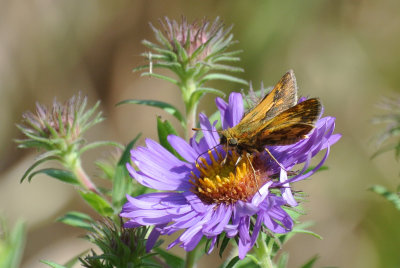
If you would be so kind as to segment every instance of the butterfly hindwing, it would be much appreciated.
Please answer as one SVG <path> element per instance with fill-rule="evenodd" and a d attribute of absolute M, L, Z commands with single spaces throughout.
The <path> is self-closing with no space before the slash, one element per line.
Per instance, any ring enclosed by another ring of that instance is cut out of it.
<path fill-rule="evenodd" d="M 257 137 L 257 142 L 266 145 L 285 145 L 294 143 L 304 138 L 313 128 L 321 113 L 321 104 L 318 98 L 313 98 L 302 102 L 284 111 L 265 123 L 261 132 Z"/>

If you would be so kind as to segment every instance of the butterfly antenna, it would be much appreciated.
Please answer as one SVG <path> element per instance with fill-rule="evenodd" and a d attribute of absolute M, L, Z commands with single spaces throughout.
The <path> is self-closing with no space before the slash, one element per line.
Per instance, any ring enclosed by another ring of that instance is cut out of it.
<path fill-rule="evenodd" d="M 199 130 L 203 131 L 214 132 L 220 133 L 222 131 L 214 130 L 205 129 L 197 128 L 192 128 L 193 131 L 201 131 Z"/>
<path fill-rule="evenodd" d="M 195 163 L 198 163 L 198 159 L 203 155 L 207 153 L 208 153 L 208 151 L 212 150 L 218 146 L 221 144 L 219 144 L 215 146 L 202 153 L 196 158 Z"/>

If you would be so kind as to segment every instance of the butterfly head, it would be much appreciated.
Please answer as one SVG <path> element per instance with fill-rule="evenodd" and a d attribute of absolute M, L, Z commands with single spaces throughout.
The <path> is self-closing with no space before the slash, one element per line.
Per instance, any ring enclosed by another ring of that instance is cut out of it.
<path fill-rule="evenodd" d="M 238 145 L 238 141 L 236 137 L 229 132 L 229 130 L 225 130 L 221 132 L 220 144 L 229 146 L 230 147 L 237 147 Z"/>

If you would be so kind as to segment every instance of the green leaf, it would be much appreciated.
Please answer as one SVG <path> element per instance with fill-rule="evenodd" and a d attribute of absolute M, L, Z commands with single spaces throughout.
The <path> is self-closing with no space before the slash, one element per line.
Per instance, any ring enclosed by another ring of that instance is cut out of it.
<path fill-rule="evenodd" d="M 87 192 L 79 191 L 80 194 L 85 201 L 96 211 L 102 216 L 106 217 L 107 216 L 112 216 L 113 214 L 113 210 L 109 203 L 104 199 L 100 196 L 95 193 L 91 192 Z"/>
<path fill-rule="evenodd" d="M 301 268 L 312 268 L 314 264 L 319 257 L 320 256 L 316 255 L 309 260 L 303 265 L 302 264 Z"/>
<path fill-rule="evenodd" d="M 68 171 L 59 169 L 47 168 L 49 169 L 42 169 L 32 173 L 28 176 L 28 181 L 30 182 L 33 177 L 38 174 L 45 174 L 49 176 L 59 180 L 63 182 L 77 186 L 81 185 L 75 176 L 75 175 Z"/>
<path fill-rule="evenodd" d="M 45 143 L 43 142 L 30 139 L 18 139 L 20 140 L 15 140 L 16 143 L 20 143 L 18 144 L 18 148 L 35 148 L 47 150 L 51 150 L 53 148 L 47 143 Z"/>
<path fill-rule="evenodd" d="M 41 260 L 39 261 L 47 265 L 54 268 L 72 268 L 78 261 L 81 256 L 85 254 L 88 250 L 85 250 L 85 251 L 70 259 L 66 264 L 62 265 L 56 263 L 51 261 L 45 260 Z"/>
<path fill-rule="evenodd" d="M 101 170 L 104 175 L 100 177 L 110 180 L 112 180 L 113 179 L 115 175 L 115 171 L 116 167 L 114 163 L 112 163 L 102 160 L 98 160 L 100 161 L 95 161 L 95 165 Z"/>
<path fill-rule="evenodd" d="M 223 98 L 226 96 L 225 92 L 222 91 L 217 89 L 206 87 L 201 87 L 199 88 L 192 94 L 197 93 L 208 93 L 216 95 L 220 97 L 224 97 Z"/>
<path fill-rule="evenodd" d="M 375 185 L 371 187 L 368 189 L 380 195 L 386 199 L 394 204 L 397 210 L 400 210 L 400 197 L 398 194 L 391 192 L 384 187 L 384 186 L 379 185 Z"/>
<path fill-rule="evenodd" d="M 395 144 L 389 144 L 387 145 L 382 148 L 381 148 L 374 153 L 371 157 L 371 159 L 372 159 L 381 154 L 394 149 L 398 146 Z"/>
<path fill-rule="evenodd" d="M 61 265 L 51 261 L 45 260 L 40 260 L 40 262 L 46 264 L 51 267 L 54 268 L 68 268 L 68 267 Z"/>
<path fill-rule="evenodd" d="M 395 157 L 398 162 L 400 155 L 400 143 L 398 143 L 395 148 Z"/>
<path fill-rule="evenodd" d="M 142 76 L 149 76 L 161 79 L 176 85 L 179 85 L 179 82 L 176 80 L 167 76 L 162 75 L 150 72 L 145 72 L 140 75 Z"/>
<path fill-rule="evenodd" d="M 188 55 L 186 51 L 181 45 L 179 41 L 174 38 L 174 42 L 175 48 L 177 52 L 176 54 L 178 55 L 178 61 L 185 63 L 188 61 Z"/>
<path fill-rule="evenodd" d="M 166 112 L 174 116 L 182 125 L 183 126 L 185 126 L 185 120 L 184 118 L 177 108 L 176 108 L 170 104 L 161 101 L 151 100 L 140 100 L 128 99 L 130 100 L 125 100 L 118 103 L 117 104 L 117 105 L 126 104 L 138 104 L 150 106 L 160 108 L 164 110 Z"/>
<path fill-rule="evenodd" d="M 112 202 L 114 209 L 119 211 L 125 198 L 125 195 L 131 193 L 130 189 L 132 188 L 132 182 L 126 169 L 126 163 L 128 163 L 130 159 L 130 152 L 133 147 L 139 139 L 142 133 L 139 133 L 125 148 L 120 158 L 116 168 L 114 177 L 113 181 L 112 192 Z"/>
<path fill-rule="evenodd" d="M 88 252 L 88 250 L 85 250 L 85 251 L 75 256 L 65 263 L 64 266 L 68 268 L 72 268 L 79 260 L 79 258 Z"/>
<path fill-rule="evenodd" d="M 158 253 L 161 258 L 163 258 L 170 268 L 171 267 L 181 268 L 185 267 L 185 261 L 181 258 L 178 256 L 174 255 L 167 251 L 160 248 L 154 248 L 153 250 Z"/>
<path fill-rule="evenodd" d="M 22 257 L 24 249 L 26 237 L 26 230 L 25 223 L 20 220 L 16 223 L 12 231 L 9 234 L 6 222 L 0 217 L 0 267 L 3 268 L 16 267 L 20 267 L 20 264 Z"/>
<path fill-rule="evenodd" d="M 218 73 L 211 73 L 213 74 L 209 74 L 203 77 L 199 84 L 202 84 L 210 80 L 223 80 L 237 83 L 242 84 L 247 86 L 248 84 L 248 82 L 247 81 L 230 75 Z"/>
<path fill-rule="evenodd" d="M 168 120 L 162 120 L 161 117 L 157 117 L 157 127 L 159 140 L 160 144 L 170 152 L 180 159 L 183 160 L 182 158 L 170 144 L 167 139 L 168 135 L 178 135 L 176 131 L 173 126 L 172 126 Z"/>
<path fill-rule="evenodd" d="M 246 258 L 242 259 L 244 260 L 239 260 L 234 267 L 237 268 L 260 268 L 259 262 L 257 258 L 254 256 L 250 254 L 248 254 L 247 253 Z"/>
<path fill-rule="evenodd" d="M 290 232 L 295 233 L 299 233 L 311 235 L 321 240 L 324 239 L 321 236 L 316 233 L 315 233 L 311 231 L 302 229 L 297 229 L 295 228 Z"/>
<path fill-rule="evenodd" d="M 79 154 L 81 154 L 89 150 L 102 146 L 113 146 L 122 149 L 124 149 L 124 146 L 117 142 L 107 141 L 99 141 L 95 142 L 88 144 L 80 149 Z"/>
<path fill-rule="evenodd" d="M 230 268 L 234 267 L 235 264 L 240 260 L 238 256 L 237 256 L 233 258 L 229 261 L 229 263 L 224 267 L 226 268 Z"/>
<path fill-rule="evenodd" d="M 286 268 L 288 263 L 288 258 L 289 256 L 287 252 L 283 252 L 281 255 L 277 264 L 277 268 Z"/>
<path fill-rule="evenodd" d="M 162 32 L 151 24 L 150 25 L 150 26 L 154 32 L 157 40 L 164 46 L 168 48 L 169 50 L 173 50 L 173 46 L 170 44 L 169 39 L 164 36 Z"/>
<path fill-rule="evenodd" d="M 315 172 L 319 172 L 324 171 L 329 169 L 329 167 L 327 166 L 322 166 Z M 307 169 L 304 173 L 306 173 L 314 169 L 316 166 L 312 166 L 308 168 Z"/>
<path fill-rule="evenodd" d="M 232 66 L 223 64 L 212 64 L 210 65 L 213 71 L 214 70 L 223 71 L 238 72 L 244 72 L 244 69 L 239 67 Z"/>
<path fill-rule="evenodd" d="M 67 213 L 63 216 L 58 218 L 56 221 L 61 222 L 68 225 L 85 229 L 90 231 L 94 231 L 93 230 L 92 224 L 95 222 L 94 221 L 90 216 L 84 213 L 73 211 Z"/>
<path fill-rule="evenodd" d="M 230 241 L 230 239 L 229 238 L 224 235 L 226 234 L 222 235 L 224 236 L 220 247 L 219 250 L 219 255 L 222 259 L 222 256 L 224 252 Z"/>
<path fill-rule="evenodd" d="M 154 50 L 155 54 L 160 54 L 168 57 L 171 61 L 175 61 L 177 60 L 177 56 L 176 55 L 173 51 L 166 49 L 164 49 L 157 45 L 149 41 L 143 39 L 142 44 Z M 145 56 L 149 61 L 149 53 L 143 53 L 142 56 Z M 146 55 L 143 55 L 144 54 Z"/>
<path fill-rule="evenodd" d="M 29 167 L 23 175 L 20 181 L 21 184 L 30 173 L 32 170 L 42 163 L 46 161 L 54 160 L 58 159 L 56 157 L 52 155 L 53 156 L 48 156 L 40 159 L 38 160 L 33 164 Z"/>

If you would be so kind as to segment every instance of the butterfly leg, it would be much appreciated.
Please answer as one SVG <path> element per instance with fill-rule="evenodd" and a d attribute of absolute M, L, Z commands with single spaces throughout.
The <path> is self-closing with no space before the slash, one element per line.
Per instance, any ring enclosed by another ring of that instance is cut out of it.
<path fill-rule="evenodd" d="M 279 162 L 277 160 L 267 148 L 265 148 L 265 150 L 274 161 L 278 164 L 280 168 L 286 171 L 287 171 L 283 165 Z"/>
<path fill-rule="evenodd" d="M 255 170 L 250 158 L 249 159 L 250 153 L 248 152 L 246 152 L 246 157 L 249 163 L 251 168 L 252 168 L 254 177 L 254 181 L 256 185 L 257 189 L 259 189 L 259 187 L 256 175 L 256 170 Z M 238 163 L 241 158 L 241 156 L 240 156 L 237 162 Z"/>

